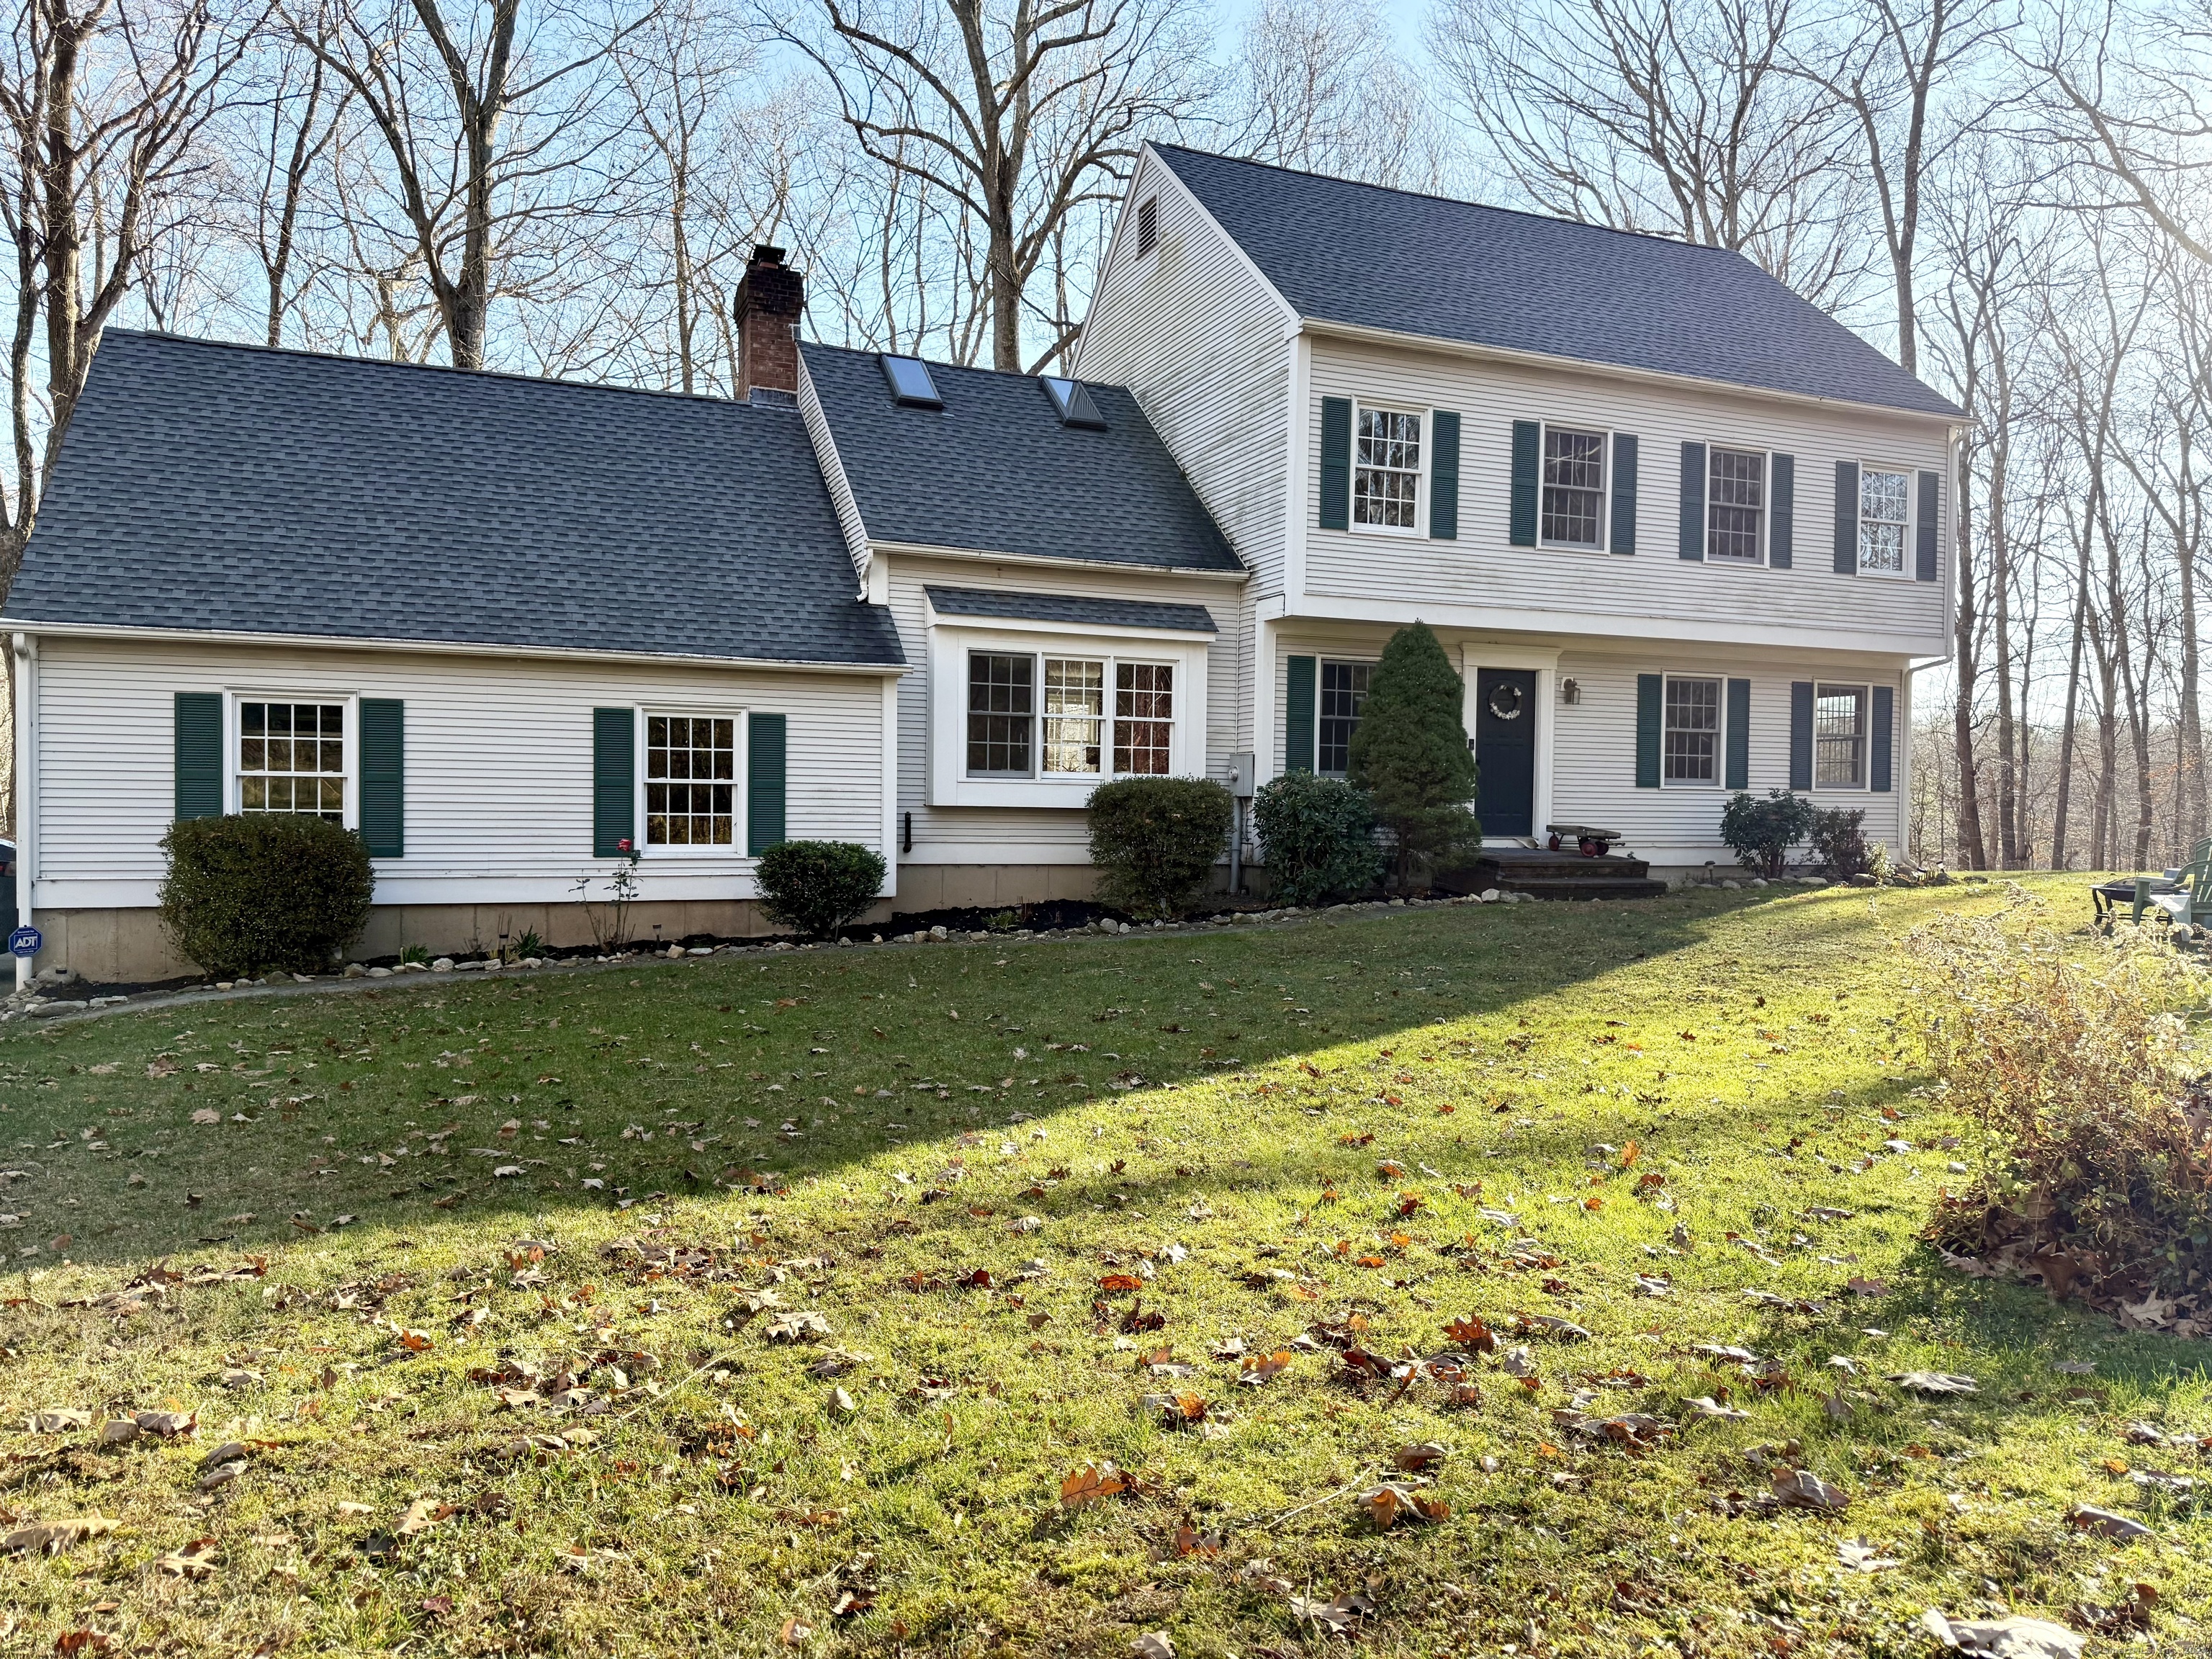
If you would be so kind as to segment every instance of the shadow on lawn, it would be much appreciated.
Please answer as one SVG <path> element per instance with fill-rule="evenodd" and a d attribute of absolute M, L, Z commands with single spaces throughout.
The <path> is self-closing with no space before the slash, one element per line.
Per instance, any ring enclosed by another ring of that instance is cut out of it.
<path fill-rule="evenodd" d="M 539 1085 L 498 1085 L 471 1114 L 544 1117 L 623 1161 L 607 1177 L 635 1200 L 712 1196 L 731 1155 L 723 1146 L 658 1156 L 615 1139 L 626 1121 L 662 1130 L 659 1118 L 817 1113 L 815 1069 L 838 1069 L 841 1090 L 872 1066 L 866 1097 L 834 1097 L 908 1120 L 896 1127 L 834 1122 L 757 1159 L 787 1185 L 831 1175 L 859 1160 L 974 1129 L 1000 1135 L 1010 1111 L 1042 1123 L 1108 1091 L 969 1093 L 1011 1066 L 1059 1072 L 1062 1055 L 1010 1061 L 1013 1036 L 1091 1044 L 1079 1063 L 1097 1083 L 1102 1066 L 1143 1079 L 1121 1098 L 1164 1116 L 1176 1109 L 1168 1088 L 1301 1059 L 1327 1074 L 1353 1060 L 1364 1068 L 1389 1047 L 1401 1063 L 1450 1038 L 1440 1025 L 1516 1012 L 1540 1036 L 1546 1001 L 1602 975 L 1708 943 L 1712 923 L 1775 904 L 1781 896 L 1691 891 L 1644 903 L 1462 908 L 1412 915 L 1326 918 L 1279 930 L 791 953 L 489 983 L 447 980 L 340 994 L 211 1003 L 27 1034 L 0 1056 L 58 1073 L 129 1048 L 131 1070 L 163 1034 L 192 1024 L 263 1049 L 280 1038 L 316 1053 L 330 1032 L 407 1024 L 404 1036 L 380 1036 L 378 1066 L 344 1096 L 325 1091 L 286 1115 L 268 1109 L 269 1083 L 254 1093 L 156 1095 L 160 1107 L 249 1111 L 284 1139 L 201 1146 L 185 1137 L 152 1170 L 204 1194 L 178 1244 L 255 1246 L 302 1236 L 281 1226 L 222 1225 L 242 1159 L 306 1161 L 334 1130 L 347 1144 L 414 1135 L 453 1113 L 464 1085 L 402 1068 L 435 1056 L 444 1038 L 516 1036 L 532 1020 L 590 998 L 588 1020 L 608 1033 L 669 1028 L 641 1048 L 689 1036 L 759 1050 L 750 1066 L 793 1085 L 784 1096 L 670 1066 L 640 1078 L 640 1053 L 606 1043 L 563 1059 L 554 1098 Z M 467 1194 L 449 1208 L 432 1205 L 453 1182 L 397 1195 L 403 1171 L 365 1176 L 349 1158 L 331 1173 L 301 1180 L 288 1212 L 359 1213 L 363 1224 L 403 1229 L 467 1221 L 507 1235 L 607 1200 L 566 1183 L 553 1191 L 499 1180 L 455 1157 Z M 1144 1209 L 1198 1190 L 1259 1189 L 1314 1176 L 1298 1170 L 1210 1170 L 1154 1194 L 1112 1182 L 1067 1182 L 1066 1199 Z M 49 1128 L 50 1147 L 15 1146 L 19 1164 L 79 1155 L 80 1126 L 125 1078 L 70 1100 L 76 1079 L 59 1077 L 51 1095 L 8 1125 Z M 1212 1031 L 1188 1027 L 1172 1012 L 1203 975 L 1258 989 Z M 1844 963 L 1849 938 L 1875 923 L 1856 906 L 1848 916 L 1795 919 Z M 79 1263 L 145 1260 L 146 1242 L 96 1235 L 73 1239 L 68 1252 Z M 58 1160 L 36 1172 L 45 1215 L 93 1176 Z M 1694 1135 L 1712 1115 L 1742 1111 L 1740 1101 L 1675 1104 L 1674 1135 Z M 1579 1161 L 1563 1127 L 1553 1146 L 1540 1126 L 1516 1146 Z M 957 997 L 970 1009 L 964 1026 L 936 1024 L 933 999 Z M 910 1080 L 934 1066 L 951 1098 L 915 1091 Z M 1511 1082 L 1518 1112 L 1540 1110 L 1540 1089 Z M 999 1032 L 986 1023 L 993 1003 L 1015 1011 Z M 1651 1119 L 1659 1108 L 1622 1105 L 1624 1119 Z M 1352 1127 L 1352 1102 L 1322 1103 Z M 891 1059 L 908 1045 L 923 1056 L 899 1070 Z M 1472 1138 L 1488 1121 L 1472 1111 L 1461 1121 Z M 834 1066 L 818 1066 L 822 1043 L 839 1043 Z M 482 1123 L 455 1134 L 457 1143 L 493 1133 Z M 765 1014 L 763 993 L 794 1002 Z M 878 1103 L 874 1086 L 900 1090 Z"/>

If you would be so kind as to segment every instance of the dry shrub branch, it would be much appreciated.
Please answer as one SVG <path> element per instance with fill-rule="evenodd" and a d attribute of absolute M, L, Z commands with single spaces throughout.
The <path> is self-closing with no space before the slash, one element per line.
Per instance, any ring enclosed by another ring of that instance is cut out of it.
<path fill-rule="evenodd" d="M 1991 916 L 1942 915 L 1911 939 L 1917 994 L 1911 1006 L 1945 1103 L 1970 1117 L 1981 1130 L 1978 1172 L 1966 1191 L 1942 1198 L 1929 1236 L 1948 1249 L 1981 1257 L 1987 1270 L 2040 1275 L 2056 1297 L 2078 1293 L 2143 1327 L 2212 1322 L 2212 1102 L 2191 1024 L 2204 1009 L 2212 976 L 2148 930 L 2122 929 L 2108 939 L 2063 934 L 2051 927 L 2042 905 L 2023 892 L 2009 909 Z"/>

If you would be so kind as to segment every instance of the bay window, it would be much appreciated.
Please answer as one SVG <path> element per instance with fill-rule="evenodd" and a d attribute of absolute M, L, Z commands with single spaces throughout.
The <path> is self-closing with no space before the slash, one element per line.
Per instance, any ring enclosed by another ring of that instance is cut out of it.
<path fill-rule="evenodd" d="M 1176 721 L 1176 666 L 1171 663 L 972 649 L 968 653 L 966 775 L 970 779 L 1075 779 L 1165 775 L 1171 769 Z"/>

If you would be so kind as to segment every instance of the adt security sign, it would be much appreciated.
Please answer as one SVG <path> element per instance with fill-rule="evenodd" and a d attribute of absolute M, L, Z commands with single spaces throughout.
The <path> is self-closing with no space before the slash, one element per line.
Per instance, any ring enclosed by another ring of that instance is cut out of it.
<path fill-rule="evenodd" d="M 43 946 L 43 934 L 34 927 L 25 925 L 15 928 L 9 937 L 9 950 L 15 957 L 28 959 L 35 956 Z"/>

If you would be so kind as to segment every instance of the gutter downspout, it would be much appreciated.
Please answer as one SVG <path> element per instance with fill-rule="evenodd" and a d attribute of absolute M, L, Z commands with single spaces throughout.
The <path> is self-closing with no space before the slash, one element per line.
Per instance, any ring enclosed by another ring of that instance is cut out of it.
<path fill-rule="evenodd" d="M 34 705 L 37 686 L 37 636 L 19 631 L 12 635 L 15 728 L 14 736 L 17 919 L 19 927 L 31 925 L 37 843 L 37 754 Z M 15 988 L 19 994 L 27 991 L 34 976 L 33 959 L 20 956 L 15 961 Z"/>

